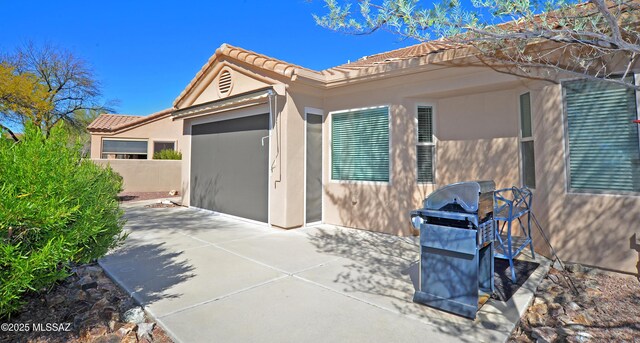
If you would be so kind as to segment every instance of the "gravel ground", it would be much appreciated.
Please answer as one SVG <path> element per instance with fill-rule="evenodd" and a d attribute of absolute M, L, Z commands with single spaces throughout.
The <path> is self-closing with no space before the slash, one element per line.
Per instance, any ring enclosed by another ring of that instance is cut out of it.
<path fill-rule="evenodd" d="M 634 276 L 608 272 L 575 264 L 567 266 L 567 273 L 553 268 L 537 289 L 533 304 L 523 316 L 510 338 L 509 342 L 640 342 L 640 280 Z"/>
<path fill-rule="evenodd" d="M 67 342 L 133 342 L 168 343 L 172 341 L 159 326 L 155 325 L 123 290 L 114 284 L 104 273 L 101 267 L 96 264 L 74 267 L 72 275 L 57 284 L 49 290 L 43 290 L 39 293 L 29 294 L 25 299 L 25 304 L 20 312 L 8 319 L 0 319 L 3 328 L 0 332 L 0 342 L 36 342 L 40 343 Z"/>
<path fill-rule="evenodd" d="M 176 195 L 170 195 L 168 190 L 164 192 L 123 192 L 118 195 L 120 201 L 125 202 L 142 201 L 140 200 L 160 199 L 178 196 Z"/>

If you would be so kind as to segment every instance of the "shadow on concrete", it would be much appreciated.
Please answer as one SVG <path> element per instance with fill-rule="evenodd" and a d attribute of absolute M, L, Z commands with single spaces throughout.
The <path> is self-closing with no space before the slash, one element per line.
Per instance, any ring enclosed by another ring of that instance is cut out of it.
<path fill-rule="evenodd" d="M 142 239 L 137 239 L 129 237 L 126 241 L 124 246 L 114 251 L 99 261 L 100 264 L 108 275 L 128 292 L 133 295 L 134 299 L 145 306 L 162 299 L 180 297 L 182 294 L 169 294 L 165 291 L 195 276 L 193 272 L 194 268 L 181 256 L 184 252 L 176 252 L 168 249 L 168 243 L 149 242 Z"/>
<path fill-rule="evenodd" d="M 483 333 L 482 338 L 492 341 L 500 340 L 499 336 L 509 333 L 515 323 L 510 323 L 503 320 L 494 322 L 489 316 L 478 314 L 478 319 L 474 321 L 451 314 L 413 303 L 412 298 L 419 281 L 419 244 L 415 238 L 394 236 L 366 231 L 319 228 L 309 235 L 310 242 L 321 252 L 344 258 L 343 269 L 335 275 L 334 282 L 343 286 L 342 291 L 360 298 L 363 293 L 376 296 L 387 307 L 399 313 L 435 325 L 440 332 L 455 335 L 462 342 L 476 342 L 476 330 L 480 328 L 494 332 Z"/>

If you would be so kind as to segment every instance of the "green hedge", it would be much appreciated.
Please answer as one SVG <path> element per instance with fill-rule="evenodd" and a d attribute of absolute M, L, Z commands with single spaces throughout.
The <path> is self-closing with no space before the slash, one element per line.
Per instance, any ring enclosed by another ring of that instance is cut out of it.
<path fill-rule="evenodd" d="M 181 160 L 183 155 L 179 152 L 171 149 L 165 149 L 158 152 L 154 152 L 153 159 L 168 160 Z"/>
<path fill-rule="evenodd" d="M 28 291 L 39 291 L 68 276 L 70 263 L 85 263 L 100 257 L 124 239 L 122 228 L 124 223 L 116 196 L 122 190 L 122 178 L 110 169 L 95 165 L 92 161 L 80 159 L 80 146 L 69 146 L 67 136 L 62 127 L 55 127 L 47 138 L 35 125 L 26 124 L 24 135 L 18 143 L 5 139 L 0 139 L 0 318 L 5 317 L 20 308 L 22 298 Z"/>

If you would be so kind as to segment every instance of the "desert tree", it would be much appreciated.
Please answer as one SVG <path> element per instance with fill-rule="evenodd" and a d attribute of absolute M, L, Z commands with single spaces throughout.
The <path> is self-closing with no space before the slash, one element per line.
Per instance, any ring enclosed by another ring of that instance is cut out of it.
<path fill-rule="evenodd" d="M 556 81 L 563 77 L 597 79 L 639 89 L 630 75 L 637 66 L 640 52 L 640 34 L 638 30 L 640 10 L 640 0 L 592 0 L 582 3 L 570 0 L 550 0 L 546 1 L 528 0 L 446 0 L 429 5 L 416 0 L 386 0 L 382 1 L 362 0 L 355 4 L 333 0 L 325 0 L 327 13 L 313 15 L 318 25 L 332 30 L 355 35 L 370 34 L 379 30 L 386 30 L 406 38 L 422 41 L 436 40 L 453 48 L 466 49 L 468 57 L 464 63 L 488 66 L 498 71 L 520 76 Z"/>
<path fill-rule="evenodd" d="M 85 123 L 77 116 L 78 113 L 110 111 L 109 107 L 101 99 L 100 83 L 86 61 L 66 50 L 49 44 L 39 45 L 28 43 L 17 48 L 14 52 L 6 54 L 0 57 L 0 63 L 3 67 L 0 76 L 0 83 L 18 84 L 26 92 L 6 93 L 15 95 L 0 99 L 3 103 L 0 107 L 0 120 L 23 125 L 27 122 L 32 122 L 40 127 L 43 132 L 47 133 L 57 124 L 62 121 L 69 126 L 79 128 Z M 23 94 L 18 97 L 14 94 Z"/>
<path fill-rule="evenodd" d="M 0 63 L 0 119 L 6 119 L 13 114 L 20 113 L 25 117 L 33 118 L 39 114 L 50 111 L 50 103 L 44 100 L 46 97 L 46 89 L 38 81 L 36 74 L 26 73 L 19 74 L 15 72 L 15 68 L 5 63 Z M 0 120 L 0 129 L 7 132 L 15 141 L 19 140 L 9 127 L 4 125 L 3 120 Z"/>

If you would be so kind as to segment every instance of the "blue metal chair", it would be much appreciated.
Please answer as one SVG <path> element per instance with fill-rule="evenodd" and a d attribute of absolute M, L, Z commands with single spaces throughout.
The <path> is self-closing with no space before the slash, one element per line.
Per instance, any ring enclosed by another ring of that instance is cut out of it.
<path fill-rule="evenodd" d="M 496 258 L 508 259 L 512 276 L 512 281 L 516 282 L 516 275 L 513 260 L 516 257 L 529 245 L 533 259 L 535 259 L 533 244 L 531 236 L 531 206 L 532 192 L 527 188 L 520 188 L 515 187 L 501 189 L 494 192 L 494 216 L 496 235 L 496 239 L 494 245 Z M 523 236 L 512 236 L 512 224 L 516 219 L 519 223 Z M 526 215 L 526 225 L 523 224 L 522 217 Z"/>

